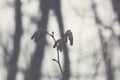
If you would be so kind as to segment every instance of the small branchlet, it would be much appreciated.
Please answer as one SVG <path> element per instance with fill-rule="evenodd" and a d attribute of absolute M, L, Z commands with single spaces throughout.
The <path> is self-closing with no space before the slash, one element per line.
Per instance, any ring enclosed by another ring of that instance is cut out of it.
<path fill-rule="evenodd" d="M 64 74 L 60 63 L 59 52 L 60 50 L 60 53 L 63 49 L 63 44 L 66 44 L 69 37 L 70 43 L 70 45 L 73 45 L 73 35 L 71 30 L 67 30 L 64 35 L 62 39 L 60 39 L 56 40 L 54 36 L 54 32 L 51 33 L 51 34 L 45 30 L 43 29 L 39 29 L 32 35 L 31 39 L 32 39 L 36 42 L 37 42 L 42 38 L 46 35 L 44 34 L 48 34 L 51 38 L 52 36 L 52 40 L 53 39 L 55 43 L 54 42 L 53 48 L 56 48 L 57 52 L 57 59 L 51 59 L 56 62 L 57 62 L 58 65 L 62 75 L 62 76 L 64 80 Z"/>
<path fill-rule="evenodd" d="M 67 43 L 67 40 L 69 39 L 70 40 L 70 44 L 72 46 L 73 45 L 73 34 L 72 34 L 71 30 L 68 30 L 65 32 L 63 39 L 59 39 L 57 41 L 55 41 L 55 43 L 54 43 L 53 48 L 57 48 L 57 50 L 61 52 L 63 50 L 63 43 Z M 69 38 L 67 39 L 67 38 Z"/>
<path fill-rule="evenodd" d="M 63 45 L 63 43 L 67 43 L 69 37 L 70 43 L 70 45 L 73 45 L 73 35 L 71 31 L 72 30 L 67 30 L 64 35 L 63 39 L 61 39 L 55 40 L 54 36 L 54 32 L 52 32 L 52 34 L 49 33 L 45 30 L 40 28 L 32 35 L 31 39 L 34 39 L 35 42 L 38 42 L 41 37 L 42 39 L 44 35 L 45 36 L 46 33 L 53 38 L 54 42 L 55 42 L 53 46 L 54 49 L 56 46 L 57 50 L 62 51 Z"/>

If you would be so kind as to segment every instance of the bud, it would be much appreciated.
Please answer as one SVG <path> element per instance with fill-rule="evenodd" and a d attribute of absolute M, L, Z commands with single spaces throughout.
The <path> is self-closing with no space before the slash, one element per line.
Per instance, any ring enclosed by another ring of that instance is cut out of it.
<path fill-rule="evenodd" d="M 32 35 L 31 39 L 34 39 L 35 42 L 38 42 L 40 39 L 41 38 L 44 36 L 45 36 L 46 30 L 42 29 L 39 29 Z"/>
<path fill-rule="evenodd" d="M 67 39 L 68 37 L 70 41 L 70 45 L 73 45 L 73 35 L 71 31 L 72 30 L 68 30 L 65 32 L 64 39 L 65 43 L 67 43 Z"/>
<path fill-rule="evenodd" d="M 63 44 L 62 39 L 58 39 L 57 42 L 56 40 L 53 46 L 53 48 L 57 47 L 57 51 L 58 50 L 62 51 L 63 47 Z"/>

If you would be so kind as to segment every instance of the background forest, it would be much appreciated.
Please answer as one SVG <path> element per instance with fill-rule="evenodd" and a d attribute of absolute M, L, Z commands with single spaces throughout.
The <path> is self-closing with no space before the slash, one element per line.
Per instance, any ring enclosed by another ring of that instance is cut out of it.
<path fill-rule="evenodd" d="M 120 0 L 0 0 L 0 80 L 61 80 L 61 74 L 58 66 L 52 59 L 56 58 L 56 51 L 53 47 L 54 41 L 47 35 L 42 38 L 39 43 L 35 43 L 31 38 L 34 32 L 39 28 L 45 29 L 50 33 L 54 32 L 55 38 L 58 39 L 63 36 L 66 30 L 71 30 L 73 34 L 74 39 L 73 46 L 68 45 L 70 44 L 65 45 L 64 50 L 60 54 L 60 61 L 65 74 L 66 80 L 119 80 L 120 78 Z"/>

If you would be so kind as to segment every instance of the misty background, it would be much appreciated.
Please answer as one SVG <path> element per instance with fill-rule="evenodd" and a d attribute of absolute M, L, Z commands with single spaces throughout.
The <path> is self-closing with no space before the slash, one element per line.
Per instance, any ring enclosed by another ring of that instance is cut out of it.
<path fill-rule="evenodd" d="M 72 31 L 74 39 L 73 46 L 70 46 L 68 42 L 64 47 L 64 51 L 60 53 L 60 61 L 65 74 L 66 80 L 119 80 L 120 76 L 120 0 L 0 0 L 0 80 L 61 80 L 61 74 L 58 65 L 51 59 L 57 58 L 56 51 L 53 47 L 54 42 L 51 37 L 47 35 L 42 38 L 39 43 L 36 44 L 31 38 L 34 32 L 39 28 L 45 29 L 50 33 L 54 32 L 55 38 L 58 39 L 63 36 L 64 32 L 70 29 Z"/>

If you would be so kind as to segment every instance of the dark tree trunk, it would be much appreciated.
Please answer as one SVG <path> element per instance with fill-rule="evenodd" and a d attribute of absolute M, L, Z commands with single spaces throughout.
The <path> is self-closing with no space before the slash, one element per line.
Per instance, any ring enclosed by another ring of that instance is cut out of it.
<path fill-rule="evenodd" d="M 39 80 L 40 77 L 41 79 L 41 75 L 40 71 L 41 73 L 42 61 L 44 57 L 44 53 L 45 41 L 45 37 L 40 40 L 42 42 L 38 42 L 37 45 L 35 52 L 32 58 L 30 67 L 27 71 L 25 78 L 25 80 Z"/>
<path fill-rule="evenodd" d="M 114 10 L 117 14 L 118 18 L 117 19 L 119 22 L 120 24 L 120 0 L 112 0 L 113 8 Z"/>
<path fill-rule="evenodd" d="M 63 38 L 64 34 L 64 28 L 62 16 L 61 9 L 61 4 L 60 0 L 53 0 L 55 3 L 53 8 L 55 12 L 55 16 L 56 15 L 59 26 L 59 29 L 61 37 Z M 63 51 L 64 57 L 64 76 L 65 80 L 69 80 L 70 76 L 70 63 L 69 58 L 68 49 L 66 45 L 66 44 L 63 45 L 63 49 L 64 53 Z"/>
<path fill-rule="evenodd" d="M 35 52 L 32 58 L 30 67 L 27 71 L 25 76 L 25 80 L 39 80 L 42 76 L 40 72 L 41 72 L 42 62 L 42 61 L 44 57 L 44 51 L 46 39 L 44 38 L 47 36 L 43 36 L 39 41 L 39 42 L 36 43 L 36 47 Z M 44 2 L 45 0 L 44 1 L 40 0 L 41 2 L 40 6 L 42 15 L 41 14 L 41 19 L 38 23 L 38 28 L 47 29 L 48 19 L 49 7 L 47 5 L 43 5 L 48 2 Z"/>
<path fill-rule="evenodd" d="M 14 44 L 13 53 L 10 59 L 8 69 L 8 75 L 7 79 L 10 80 L 15 80 L 17 72 L 17 64 L 20 50 L 20 41 L 22 33 L 22 25 L 21 16 L 22 18 L 21 13 L 21 4 L 20 0 L 15 0 L 15 23 L 16 21 L 15 27 L 16 25 L 15 31 L 14 40 Z"/>

